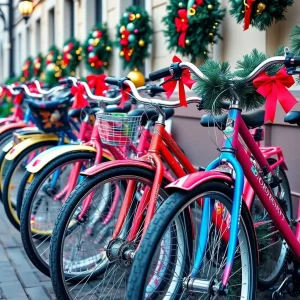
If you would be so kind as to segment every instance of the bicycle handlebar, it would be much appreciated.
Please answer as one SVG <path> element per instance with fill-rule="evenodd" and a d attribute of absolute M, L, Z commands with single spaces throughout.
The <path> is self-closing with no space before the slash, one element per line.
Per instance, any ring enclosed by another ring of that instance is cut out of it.
<path fill-rule="evenodd" d="M 39 81 L 38 80 L 34 80 L 34 82 L 33 82 L 36 86 L 37 89 L 40 94 L 45 95 L 50 95 L 64 89 L 64 87 L 62 86 L 57 86 L 52 88 L 48 90 L 44 90 L 42 89 Z"/>

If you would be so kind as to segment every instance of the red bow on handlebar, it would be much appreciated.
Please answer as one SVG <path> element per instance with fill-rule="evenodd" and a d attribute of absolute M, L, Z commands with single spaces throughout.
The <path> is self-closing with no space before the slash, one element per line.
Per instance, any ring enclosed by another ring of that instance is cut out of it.
<path fill-rule="evenodd" d="M 87 81 L 90 88 L 94 88 L 95 90 L 95 95 L 100 96 L 104 96 L 104 94 L 103 94 L 105 90 L 108 90 L 108 87 L 105 82 L 105 78 L 108 77 L 104 74 L 100 74 L 102 75 L 91 75 L 87 76 Z"/>
<path fill-rule="evenodd" d="M 253 84 L 259 94 L 266 98 L 265 111 L 265 122 L 269 121 L 273 123 L 275 116 L 277 99 L 286 113 L 288 113 L 298 101 L 295 98 L 287 89 L 293 85 L 295 81 L 291 75 L 288 75 L 285 66 L 279 70 L 275 76 L 270 76 L 264 72 L 254 79 Z"/>
<path fill-rule="evenodd" d="M 172 77 L 174 76 L 168 76 L 164 78 L 165 82 L 165 83 L 162 84 L 166 92 L 167 97 L 170 98 L 174 91 L 176 87 L 178 80 L 179 90 L 179 94 L 180 106 L 187 106 L 185 91 L 184 85 L 191 89 L 195 81 L 191 79 L 191 75 L 189 71 L 190 70 L 185 69 L 182 74 L 180 78 L 177 80 Z M 179 62 L 183 62 L 176 56 L 174 56 L 172 61 L 174 62 L 172 63 Z"/>
<path fill-rule="evenodd" d="M 122 97 L 121 101 L 119 105 L 122 108 L 124 108 L 125 102 L 129 100 L 130 96 L 130 87 L 124 87 L 126 88 L 121 88 L 120 90 Z"/>
<path fill-rule="evenodd" d="M 89 105 L 89 104 L 88 100 L 84 97 L 85 91 L 84 86 L 79 83 L 77 83 L 77 86 L 72 86 L 71 90 L 71 94 L 74 95 L 75 99 L 72 106 L 73 109 L 82 108 L 83 108 Z"/>

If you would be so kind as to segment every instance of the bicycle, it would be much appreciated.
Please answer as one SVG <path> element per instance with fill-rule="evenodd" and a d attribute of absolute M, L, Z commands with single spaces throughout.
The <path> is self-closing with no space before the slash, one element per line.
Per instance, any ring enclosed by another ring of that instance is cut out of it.
<path fill-rule="evenodd" d="M 24 176 L 21 182 L 18 195 L 18 206 L 22 204 L 22 212 L 20 220 L 21 234 L 23 244 L 28 256 L 35 266 L 46 275 L 49 276 L 48 255 L 48 247 L 55 219 L 61 206 L 74 188 L 76 184 L 82 181 L 82 176 L 78 173 L 88 167 L 84 163 L 80 163 L 76 160 L 83 161 L 88 157 L 92 159 L 88 166 L 97 165 L 101 163 L 117 159 L 121 160 L 129 158 L 133 154 L 139 156 L 145 154 L 150 145 L 148 141 L 151 137 L 150 129 L 153 122 L 140 114 L 145 111 L 135 110 L 128 113 L 131 107 L 130 101 L 126 102 L 124 108 L 114 105 L 103 106 L 105 103 L 110 104 L 117 103 L 121 100 L 122 94 L 113 98 L 99 97 L 97 103 L 101 103 L 100 107 L 87 111 L 80 130 L 80 137 L 86 132 L 88 119 L 89 121 L 91 115 L 96 113 L 101 117 L 100 122 L 110 124 L 100 135 L 98 128 L 100 126 L 99 121 L 91 128 L 92 132 L 91 138 L 77 145 L 58 146 L 39 155 L 27 166 L 27 173 L 34 177 L 23 201 L 24 192 L 27 181 L 28 175 Z M 138 89 L 141 91 L 146 90 L 156 94 L 164 90 L 155 86 L 147 86 Z M 92 103 L 93 97 L 89 88 L 86 84 L 82 83 Z M 117 132 L 118 128 L 121 124 L 129 129 L 124 132 Z M 142 124 L 141 135 L 137 135 L 139 131 L 138 123 L 142 117 Z M 174 112 L 172 109 L 167 112 L 169 119 Z M 39 228 L 39 234 L 31 234 L 38 228 Z M 135 145 L 137 137 L 139 137 L 139 142 L 137 146 Z M 76 80 L 73 78 L 71 83 L 76 85 Z M 110 139 L 105 143 L 100 141 L 104 139 Z M 47 186 L 52 186 L 51 192 L 48 190 Z M 68 171 L 73 173 L 67 178 Z M 95 218 L 94 223 L 98 220 Z M 112 123 L 108 122 L 110 119 Z M 43 209 L 45 206 L 47 210 Z"/>
<path fill-rule="evenodd" d="M 200 172 L 180 178 L 167 187 L 172 194 L 158 209 L 135 255 L 127 291 L 127 299 L 162 298 L 167 297 L 173 299 L 179 296 L 184 299 L 192 295 L 196 297 L 225 299 L 233 297 L 255 300 L 257 275 L 258 249 L 254 225 L 243 197 L 244 175 L 270 217 L 270 223 L 274 228 L 270 237 L 279 234 L 296 256 L 287 255 L 288 261 L 294 263 L 293 273 L 272 296 L 276 297 L 286 286 L 291 294 L 297 294 L 299 278 L 297 274 L 300 256 L 300 226 L 297 220 L 290 220 L 284 212 L 281 201 L 274 194 L 274 189 L 280 189 L 281 182 L 285 182 L 287 188 L 285 192 L 290 193 L 287 177 L 282 169 L 279 173 L 274 171 L 249 133 L 241 115 L 238 96 L 233 90 L 224 136 L 220 157 L 210 163 L 205 172 Z M 300 58 L 289 53 L 284 56 L 270 58 L 263 62 L 246 78 L 233 78 L 241 83 L 249 82 L 267 68 L 275 64 L 284 64 L 292 73 L 300 63 Z M 189 236 L 185 225 L 190 219 L 198 221 L 193 228 L 198 231 Z M 206 80 L 205 75 L 199 70 L 192 71 L 201 80 Z M 230 165 L 235 175 L 223 172 Z M 196 249 L 190 249 L 191 238 L 195 240 Z M 289 224 L 297 224 L 295 235 Z M 181 232 L 181 235 L 170 236 L 168 232 Z M 159 255 L 163 250 L 167 248 L 161 262 Z M 186 64 L 182 63 L 179 68 L 186 68 Z M 193 213 L 187 217 L 187 209 Z M 248 148 L 244 149 L 241 138 Z M 168 246 L 172 243 L 173 247 Z"/>

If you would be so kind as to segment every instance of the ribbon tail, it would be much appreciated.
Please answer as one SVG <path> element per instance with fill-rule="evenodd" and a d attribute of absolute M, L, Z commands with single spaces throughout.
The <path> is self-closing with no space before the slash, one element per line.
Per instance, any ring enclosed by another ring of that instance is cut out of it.
<path fill-rule="evenodd" d="M 280 84 L 278 88 L 279 92 L 278 99 L 282 107 L 286 114 L 287 113 L 291 111 L 291 110 L 298 102 L 295 98 L 290 92 L 290 91 L 286 89 L 286 87 L 282 84 Z"/>
<path fill-rule="evenodd" d="M 182 32 L 179 37 L 178 40 L 178 45 L 184 48 L 185 48 L 186 33 L 187 32 Z"/>
<path fill-rule="evenodd" d="M 163 88 L 165 89 L 167 98 L 169 99 L 173 93 L 176 87 L 177 83 L 175 80 L 173 80 L 162 84 Z"/>
<path fill-rule="evenodd" d="M 264 118 L 265 123 L 269 122 L 273 123 L 275 118 L 276 111 L 276 107 L 277 101 L 276 96 L 272 95 L 269 95 L 266 100 L 265 109 L 265 120 Z"/>
<path fill-rule="evenodd" d="M 244 21 L 244 31 L 245 31 L 249 28 L 250 24 L 251 17 L 252 7 L 250 9 L 250 7 L 246 9 Z"/>
<path fill-rule="evenodd" d="M 180 106 L 183 107 L 187 107 L 187 104 L 185 92 L 184 85 L 181 79 L 179 81 L 179 94 Z"/>

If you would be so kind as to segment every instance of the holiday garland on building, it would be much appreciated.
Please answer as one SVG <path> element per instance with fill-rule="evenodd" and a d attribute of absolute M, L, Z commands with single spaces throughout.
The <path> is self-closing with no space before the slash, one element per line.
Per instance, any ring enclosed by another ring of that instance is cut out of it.
<path fill-rule="evenodd" d="M 45 83 L 49 84 L 50 85 L 55 85 L 61 77 L 65 76 L 65 68 L 62 56 L 59 50 L 56 46 L 53 46 L 49 48 L 48 55 L 46 56 L 45 63 L 46 64 L 45 71 Z"/>
<path fill-rule="evenodd" d="M 117 39 L 116 44 L 120 49 L 120 56 L 123 62 L 123 67 L 130 69 L 138 68 L 143 66 L 145 58 L 149 56 L 148 47 L 151 42 L 151 38 L 152 30 L 150 24 L 150 19 L 148 14 L 142 7 L 138 6 L 129 6 L 126 10 L 117 26 Z"/>
<path fill-rule="evenodd" d="M 27 58 L 24 63 L 22 67 L 20 78 L 20 81 L 23 82 L 30 80 L 33 76 L 33 61 L 31 57 L 27 57 Z"/>
<path fill-rule="evenodd" d="M 34 77 L 38 78 L 39 79 L 43 77 L 44 63 L 44 57 L 40 52 L 34 60 L 33 63 L 33 69 Z"/>
<path fill-rule="evenodd" d="M 300 27 L 299 25 L 295 25 L 292 30 L 290 34 L 290 46 L 291 44 L 290 52 L 296 55 L 300 55 Z M 300 74 L 299 77 L 297 79 L 297 84 L 300 84 Z"/>
<path fill-rule="evenodd" d="M 235 17 L 238 23 L 244 23 L 244 30 L 248 29 L 250 25 L 259 29 L 260 30 L 265 30 L 274 23 L 285 19 L 284 15 L 287 11 L 287 7 L 292 6 L 294 0 L 229 0 L 231 4 L 230 14 Z"/>
<path fill-rule="evenodd" d="M 163 19 L 166 29 L 164 33 L 168 41 L 168 49 L 189 57 L 194 62 L 197 57 L 206 59 L 209 52 L 208 45 L 216 43 L 221 36 L 218 32 L 218 28 L 225 15 L 225 10 L 220 8 L 221 6 L 218 0 L 171 0 L 167 8 L 167 14 Z"/>
<path fill-rule="evenodd" d="M 108 68 L 111 55 L 112 51 L 112 43 L 109 39 L 107 25 L 105 24 L 98 24 L 93 27 L 90 31 L 88 37 L 83 45 L 84 57 L 85 64 L 88 71 L 94 74 L 100 74 L 104 72 L 104 70 Z"/>
<path fill-rule="evenodd" d="M 66 74 L 71 76 L 75 76 L 76 72 L 76 68 L 79 66 L 80 62 L 82 59 L 82 48 L 79 41 L 74 38 L 71 38 L 66 41 L 65 41 L 63 49 L 63 60 L 64 66 L 66 70 Z"/>
<path fill-rule="evenodd" d="M 214 114 L 218 114 L 222 113 L 222 109 L 221 100 L 231 100 L 235 92 L 240 98 L 239 106 L 244 110 L 251 110 L 259 108 L 266 102 L 266 98 L 257 92 L 257 89 L 252 82 L 244 83 L 233 79 L 236 77 L 244 78 L 250 74 L 257 66 L 268 58 L 265 54 L 261 53 L 255 49 L 252 53 L 243 57 L 243 59 L 237 62 L 237 66 L 235 71 L 231 71 L 229 63 L 225 62 L 219 63 L 212 60 L 207 60 L 200 68 L 207 78 L 206 80 L 200 80 L 196 76 L 192 77 L 197 81 L 193 88 L 197 94 L 204 97 L 203 105 L 206 110 L 210 111 Z M 275 76 L 282 66 L 276 65 L 266 71 L 266 76 Z M 280 48 L 275 55 L 283 55 L 283 48 Z"/>

